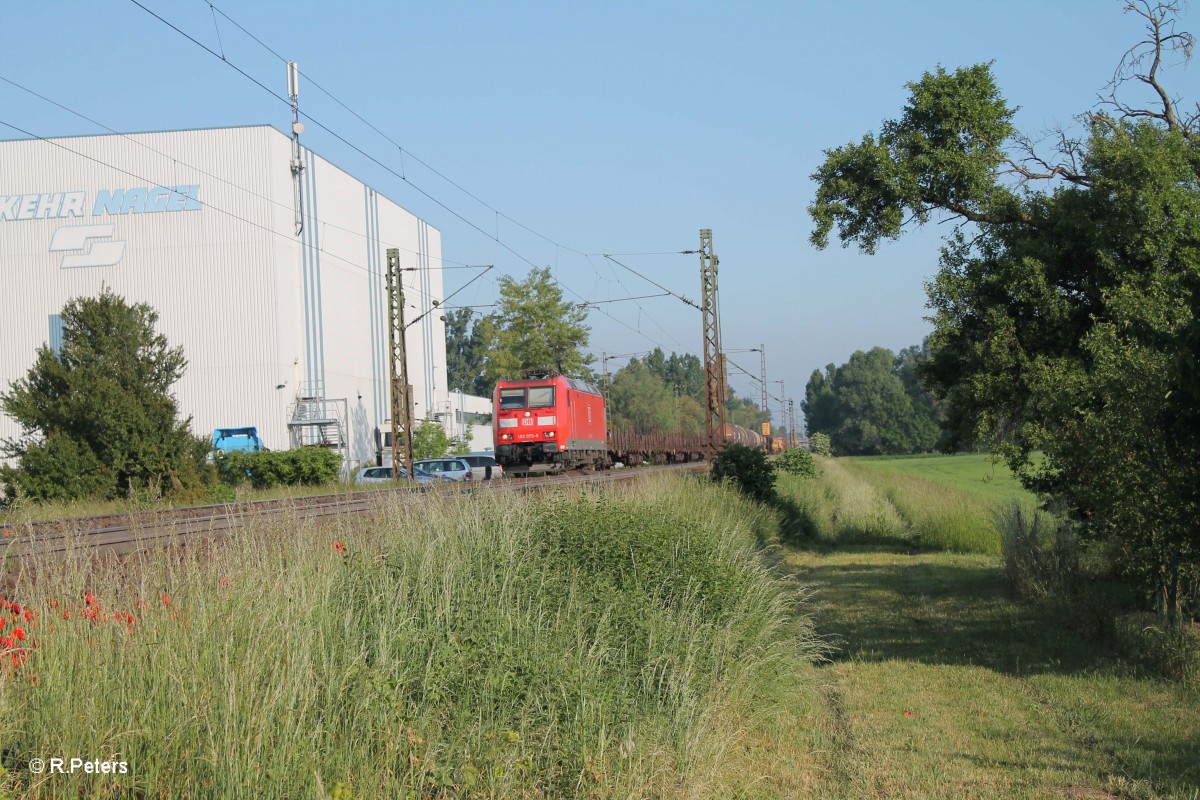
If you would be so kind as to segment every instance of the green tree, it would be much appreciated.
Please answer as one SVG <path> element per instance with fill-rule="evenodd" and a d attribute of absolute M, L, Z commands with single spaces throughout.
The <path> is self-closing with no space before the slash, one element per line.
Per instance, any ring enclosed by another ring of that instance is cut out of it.
<path fill-rule="evenodd" d="M 421 420 L 413 430 L 412 443 L 414 460 L 438 458 L 448 453 L 451 448 L 452 440 L 441 424 L 433 420 Z"/>
<path fill-rule="evenodd" d="M 677 407 L 670 390 L 659 376 L 653 373 L 647 366 L 637 359 L 631 359 L 629 363 L 616 373 L 607 394 L 609 418 L 614 426 L 631 428 L 639 432 L 658 431 L 671 431 L 677 429 Z"/>
<path fill-rule="evenodd" d="M 829 434 L 833 449 L 840 455 L 896 454 L 927 451 L 938 441 L 939 432 L 934 407 L 915 393 L 922 391 L 919 386 L 910 390 L 903 379 L 904 371 L 916 357 L 909 351 L 901 358 L 884 348 L 875 348 L 868 352 L 856 351 L 842 367 L 828 366 L 824 374 L 814 371 L 807 385 L 802 406 L 810 431 Z"/>
<path fill-rule="evenodd" d="M 190 419 L 178 420 L 178 406 L 169 389 L 183 376 L 187 362 L 181 347 L 170 348 L 165 337 L 155 331 L 158 315 L 147 303 L 131 305 L 106 287 L 98 297 L 73 299 L 62 309 L 63 337 L 59 353 L 43 345 L 25 378 L 16 380 L 0 398 L 0 407 L 21 426 L 21 434 L 0 444 L 5 456 L 15 460 L 17 465 L 4 467 L 0 475 L 10 498 L 20 491 L 33 498 L 66 500 L 92 496 L 111 498 L 135 491 L 169 492 L 191 489 L 213 476 L 205 464 L 209 443 L 190 434 Z"/>
<path fill-rule="evenodd" d="M 561 289 L 548 269 L 534 268 L 523 282 L 506 276 L 499 279 L 500 296 L 498 312 L 489 318 L 495 334 L 482 370 L 490 387 L 502 377 L 516 377 L 526 370 L 536 368 L 550 368 L 569 376 L 590 376 L 587 366 L 593 358 L 584 352 L 588 342 L 589 329 L 585 324 L 587 312 L 583 306 L 564 301 Z"/>
<path fill-rule="evenodd" d="M 1184 116 L 1163 82 L 1163 65 L 1189 56 L 1195 39 L 1175 29 L 1178 4 L 1136 0 L 1125 7 L 1146 20 L 1148 35 L 1124 56 L 1105 105 L 1081 118 L 1082 132 L 1061 131 L 1054 152 L 1045 153 L 1011 127 L 1012 111 L 996 87 L 989 65 L 929 73 L 913 84 L 902 116 L 856 144 L 830 150 L 817 173 L 813 242 L 822 248 L 835 227 L 842 242 L 873 253 L 880 239 L 899 237 L 907 219 L 921 225 L 937 215 L 960 221 L 942 250 L 940 271 L 927 287 L 935 326 L 928 362 L 920 368 L 934 394 L 944 403 L 951 446 L 988 442 L 1005 456 L 1027 485 L 1068 508 L 1086 535 L 1108 540 L 1116 567 L 1149 591 L 1165 616 L 1178 621 L 1185 590 L 1200 575 L 1200 401 L 1196 364 L 1200 311 L 1200 141 L 1196 116 Z M 1141 109 L 1123 100 L 1128 81 L 1149 89 L 1155 105 Z"/>
<path fill-rule="evenodd" d="M 765 421 L 758 403 L 749 398 L 737 397 L 731 388 L 726 403 L 726 421 L 731 424 L 740 426 L 758 432 L 760 428 L 760 423 Z"/>
<path fill-rule="evenodd" d="M 940 433 L 942 417 L 940 404 L 936 397 L 926 388 L 921 374 L 925 364 L 930 360 L 927 341 L 919 345 L 902 349 L 896 356 L 895 369 L 912 403 L 916 418 L 921 429 L 919 435 L 923 442 L 932 440 L 936 449 L 942 444 Z"/>
<path fill-rule="evenodd" d="M 667 359 L 664 365 L 664 379 L 679 396 L 692 397 L 703 405 L 704 399 L 704 368 L 699 357 L 693 354 L 679 354 L 673 353 Z"/>
<path fill-rule="evenodd" d="M 800 405 L 810 432 L 827 432 L 836 429 L 840 421 L 837 417 L 837 402 L 833 387 L 837 369 L 834 364 L 827 364 L 824 373 L 814 370 L 806 386 L 805 396 Z"/>
<path fill-rule="evenodd" d="M 485 364 L 490 342 L 494 340 L 493 321 L 488 318 L 476 319 L 475 313 L 470 307 L 448 310 L 445 321 L 446 329 L 447 379 L 449 388 L 454 391 L 490 398 L 493 385 L 488 382 L 485 373 Z"/>

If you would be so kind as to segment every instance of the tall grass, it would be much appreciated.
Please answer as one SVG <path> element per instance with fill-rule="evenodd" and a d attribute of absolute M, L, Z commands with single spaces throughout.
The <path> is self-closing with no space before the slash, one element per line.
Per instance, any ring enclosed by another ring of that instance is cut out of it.
<path fill-rule="evenodd" d="M 793 526 L 798 536 L 826 544 L 885 544 L 962 553 L 1000 554 L 1000 541 L 992 515 L 997 502 L 987 493 L 971 493 L 945 483 L 935 477 L 906 473 L 893 461 L 818 458 L 819 475 L 816 480 L 780 474 L 776 485 L 786 507 L 791 507 L 798 520 Z M 877 468 L 880 462 L 889 468 Z"/>
<path fill-rule="evenodd" d="M 970 553 L 999 554 L 1000 546 L 990 507 L 971 498 L 952 488 L 921 477 L 905 475 L 892 475 L 884 491 L 885 495 L 909 525 L 914 545 L 951 552 Z"/>
<path fill-rule="evenodd" d="M 1171 630 L 1151 614 L 1136 613 L 1126 585 L 1111 573 L 1112 558 L 1096 551 L 1096 545 L 1079 541 L 1075 527 L 1067 521 L 1042 512 L 1030 510 L 1015 502 L 996 511 L 996 522 L 1001 534 L 1005 580 L 1018 595 L 1034 604 L 1061 625 L 1114 645 L 1132 660 L 1190 687 L 1200 689 L 1200 625 L 1184 625 Z"/>
<path fill-rule="evenodd" d="M 0 737 L 9 774 L 30 797 L 124 796 L 185 797 L 703 797 L 733 794 L 741 729 L 727 721 L 752 715 L 757 696 L 822 650 L 792 588 L 772 573 L 754 542 L 773 519 L 729 492 L 675 478 L 637 489 L 538 500 L 504 495 L 396 498 L 373 523 L 344 520 L 322 527 L 298 521 L 249 528 L 227 544 L 95 564 L 85 553 L 36 565 L 37 580 L 17 584 L 22 601 L 39 614 L 32 655 L 21 669 L 0 674 Z M 33 775 L 25 771 L 29 758 L 57 756 L 128 761 L 130 776 Z M 95 593 L 97 622 L 81 618 L 83 591 Z M 114 611 L 133 612 L 135 625 L 112 622 Z"/>
<path fill-rule="evenodd" d="M 816 540 L 831 544 L 873 543 L 878 542 L 901 544 L 907 541 L 907 530 L 904 521 L 886 495 L 866 480 L 848 470 L 843 462 L 837 459 L 816 457 L 820 474 L 816 480 L 781 473 L 777 480 L 777 490 L 798 508 L 805 534 Z"/>

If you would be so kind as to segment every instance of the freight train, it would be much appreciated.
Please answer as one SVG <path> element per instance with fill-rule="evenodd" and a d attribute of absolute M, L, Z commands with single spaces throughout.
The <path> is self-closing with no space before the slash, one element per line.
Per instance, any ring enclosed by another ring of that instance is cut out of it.
<path fill-rule="evenodd" d="M 614 464 L 673 463 L 703 460 L 706 448 L 704 437 L 667 433 L 649 434 L 610 428 L 607 422 L 605 400 L 600 391 L 589 383 L 546 371 L 521 380 L 500 380 L 495 388 L 493 421 L 496 459 L 509 474 L 552 472 L 585 467 L 604 468 Z M 724 442 L 764 447 L 765 439 L 755 431 L 727 424 L 722 429 Z"/>

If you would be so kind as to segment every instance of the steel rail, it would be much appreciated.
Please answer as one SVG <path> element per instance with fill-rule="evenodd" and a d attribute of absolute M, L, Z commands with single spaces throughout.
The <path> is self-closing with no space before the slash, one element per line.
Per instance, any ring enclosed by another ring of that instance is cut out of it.
<path fill-rule="evenodd" d="M 0 523 L 11 534 L 7 540 L 0 540 L 0 557 L 26 558 L 37 555 L 50 556 L 81 550 L 102 554 L 120 554 L 143 548 L 171 544 L 184 544 L 197 538 L 214 538 L 252 521 L 290 514 L 301 520 L 348 514 L 365 514 L 382 509 L 387 500 L 400 496 L 422 497 L 450 492 L 474 494 L 481 491 L 510 491 L 527 492 L 546 491 L 573 486 L 635 480 L 650 473 L 668 470 L 695 468 L 697 464 L 680 464 L 662 467 L 585 475 L 549 476 L 538 479 L 524 478 L 505 478 L 463 486 L 446 483 L 429 489 L 408 487 L 246 502 L 230 505 L 210 505 L 21 523 Z"/>

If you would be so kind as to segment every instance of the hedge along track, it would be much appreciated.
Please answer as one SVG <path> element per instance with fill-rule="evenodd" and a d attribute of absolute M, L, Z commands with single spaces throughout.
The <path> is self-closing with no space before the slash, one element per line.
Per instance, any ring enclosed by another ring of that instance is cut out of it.
<path fill-rule="evenodd" d="M 289 515 L 301 520 L 352 514 L 370 514 L 397 494 L 416 495 L 447 492 L 544 491 L 568 486 L 630 481 L 651 473 L 696 468 L 694 463 L 623 471 L 576 475 L 560 475 L 537 479 L 511 478 L 467 484 L 444 483 L 423 490 L 408 486 L 296 498 L 251 501 L 226 505 L 213 505 L 22 523 L 0 523 L 11 534 L 0 541 L 0 557 L 19 560 L 32 555 L 51 555 L 85 548 L 97 554 L 121 554 L 153 547 L 183 544 L 214 537 L 251 521 Z"/>

